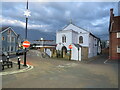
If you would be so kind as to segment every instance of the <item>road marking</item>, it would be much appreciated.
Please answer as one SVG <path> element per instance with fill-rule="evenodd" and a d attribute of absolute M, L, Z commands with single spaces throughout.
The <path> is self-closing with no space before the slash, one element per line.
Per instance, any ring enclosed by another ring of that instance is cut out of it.
<path fill-rule="evenodd" d="M 109 63 L 105 63 L 109 60 L 108 59 L 104 61 L 104 64 L 108 64 Z"/>

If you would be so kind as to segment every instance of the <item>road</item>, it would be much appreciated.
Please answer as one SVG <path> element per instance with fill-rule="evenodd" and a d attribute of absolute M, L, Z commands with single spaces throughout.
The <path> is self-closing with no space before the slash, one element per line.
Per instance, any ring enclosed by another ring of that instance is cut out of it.
<path fill-rule="evenodd" d="M 101 57 L 97 58 L 96 58 L 90 62 L 86 63 L 75 61 L 70 61 L 58 59 L 46 58 L 40 58 L 39 55 L 33 54 L 28 53 L 27 60 L 29 64 L 34 66 L 35 67 L 31 70 L 23 73 L 14 74 L 10 75 L 6 75 L 2 77 L 3 88 L 117 88 L 118 86 L 118 64 L 116 63 L 111 64 L 113 63 L 104 64 L 104 62 L 107 58 L 106 56 L 102 55 Z M 18 60 L 15 58 L 13 58 L 13 60 Z M 21 55 L 21 59 L 23 58 Z"/>

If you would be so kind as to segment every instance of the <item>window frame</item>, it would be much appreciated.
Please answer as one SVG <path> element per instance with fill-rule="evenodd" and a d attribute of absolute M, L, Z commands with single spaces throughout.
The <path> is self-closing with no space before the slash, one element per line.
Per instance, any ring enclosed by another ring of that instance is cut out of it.
<path fill-rule="evenodd" d="M 11 38 L 10 35 L 7 35 L 7 42 L 11 42 Z"/>
<path fill-rule="evenodd" d="M 7 34 L 10 34 L 11 32 L 11 30 L 8 30 Z"/>
<path fill-rule="evenodd" d="M 82 44 L 83 42 L 83 36 L 79 36 L 79 43 Z"/>
<path fill-rule="evenodd" d="M 14 47 L 12 45 L 11 50 L 12 51 L 14 51 Z"/>
<path fill-rule="evenodd" d="M 64 34 L 62 37 L 62 43 L 66 43 L 66 36 Z"/>
<path fill-rule="evenodd" d="M 117 32 L 117 38 L 120 38 L 120 32 Z"/>
<path fill-rule="evenodd" d="M 11 41 L 14 42 L 15 42 L 15 37 L 11 37 Z"/>
<path fill-rule="evenodd" d="M 2 38 L 3 42 L 5 39 L 5 37 L 3 35 Z"/>
<path fill-rule="evenodd" d="M 120 53 L 120 45 L 118 46 L 117 44 L 117 53 Z"/>
<path fill-rule="evenodd" d="M 10 47 L 8 45 L 7 49 L 8 53 L 10 51 Z"/>

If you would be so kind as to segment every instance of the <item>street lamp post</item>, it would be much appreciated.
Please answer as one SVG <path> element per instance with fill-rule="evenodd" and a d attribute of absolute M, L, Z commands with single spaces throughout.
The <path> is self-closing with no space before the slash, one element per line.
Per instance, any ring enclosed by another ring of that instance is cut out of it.
<path fill-rule="evenodd" d="M 42 43 L 42 48 L 44 43 L 43 39 L 42 37 L 41 39 Z"/>
<path fill-rule="evenodd" d="M 26 16 L 26 23 L 25 36 L 25 40 L 27 40 L 27 28 L 28 22 L 28 18 L 30 15 L 30 11 L 28 9 L 28 0 L 27 0 L 27 4 L 26 11 L 24 11 L 24 15 Z M 26 60 L 27 50 L 25 47 L 24 56 L 24 66 L 28 66 L 26 64 Z"/>

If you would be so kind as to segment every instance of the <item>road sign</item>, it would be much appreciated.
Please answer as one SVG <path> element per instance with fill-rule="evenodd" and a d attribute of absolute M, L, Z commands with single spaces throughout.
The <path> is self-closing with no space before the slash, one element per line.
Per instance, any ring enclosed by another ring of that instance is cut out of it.
<path fill-rule="evenodd" d="M 28 48 L 30 46 L 30 42 L 28 41 L 24 41 L 23 43 L 23 47 Z"/>
<path fill-rule="evenodd" d="M 72 45 L 69 45 L 69 49 L 72 49 Z"/>

